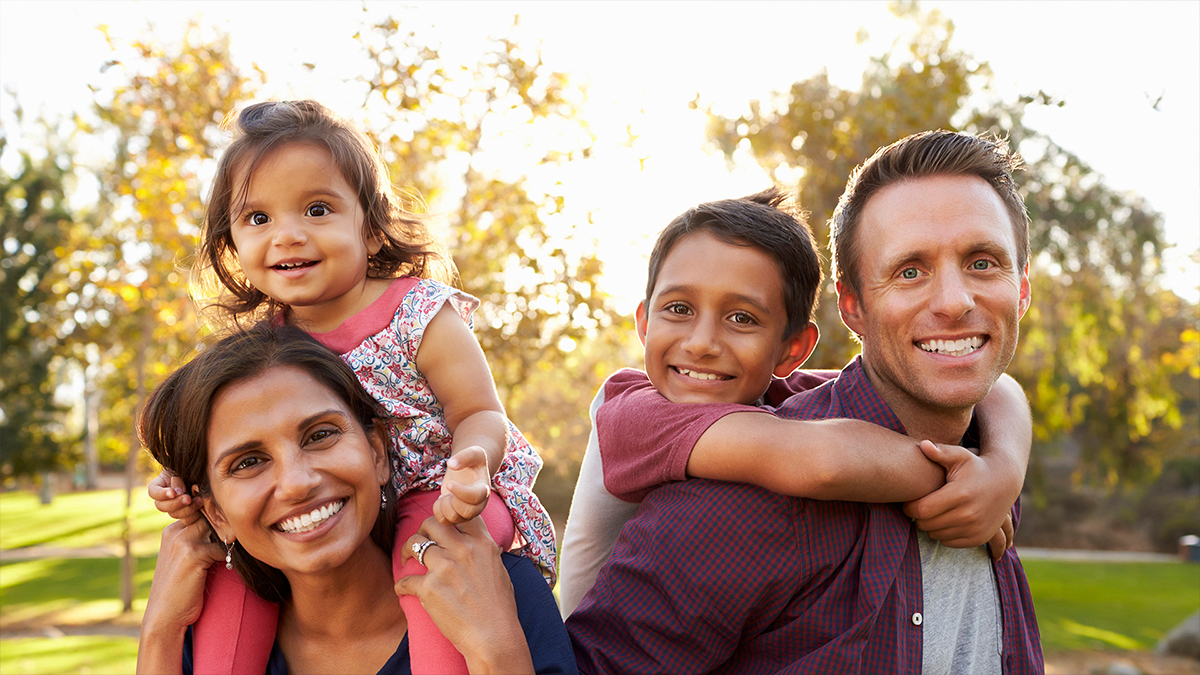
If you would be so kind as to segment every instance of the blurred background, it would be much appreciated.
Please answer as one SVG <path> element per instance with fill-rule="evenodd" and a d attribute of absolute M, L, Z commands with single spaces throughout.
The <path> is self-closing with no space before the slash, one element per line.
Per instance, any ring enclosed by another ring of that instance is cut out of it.
<path fill-rule="evenodd" d="M 397 186 L 438 223 L 467 290 L 483 302 L 474 322 L 508 413 L 546 460 L 536 490 L 562 532 L 589 428 L 587 405 L 609 372 L 641 363 L 632 321 L 654 235 L 673 217 L 698 202 L 752 194 L 774 181 L 796 191 L 820 243 L 849 172 L 876 149 L 910 133 L 934 127 L 999 134 L 1019 149 L 1029 166 L 1018 177 L 1031 215 L 1033 302 L 1010 373 L 1023 385 L 1033 408 L 1035 435 L 1017 544 L 1021 547 L 1122 552 L 1105 563 L 1026 558 L 1048 655 L 1119 652 L 1149 673 L 1176 667 L 1137 660 L 1200 604 L 1200 565 L 1177 563 L 1181 538 L 1200 528 L 1200 3 L 672 3 L 32 2 L 0 1 L 0 245 L 0 672 L 132 672 L 137 630 L 164 520 L 145 498 L 145 484 L 159 470 L 138 446 L 131 421 L 146 392 L 187 359 L 206 331 L 189 296 L 188 271 L 215 161 L 230 138 L 220 127 L 225 115 L 253 100 L 314 98 L 361 125 L 379 143 Z M 807 368 L 840 368 L 857 350 L 839 319 L 830 283 L 817 310 L 822 338 Z"/>

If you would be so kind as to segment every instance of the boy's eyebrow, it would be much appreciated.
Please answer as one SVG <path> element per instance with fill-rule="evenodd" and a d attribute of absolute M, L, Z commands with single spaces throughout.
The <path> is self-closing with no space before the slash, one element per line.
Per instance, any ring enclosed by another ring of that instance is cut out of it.
<path fill-rule="evenodd" d="M 746 304 L 750 305 L 755 309 L 765 315 L 771 315 L 773 312 L 761 299 L 748 295 L 736 293 L 732 293 L 729 297 Z M 675 293 L 687 293 L 694 290 L 692 286 L 683 284 L 665 286 L 655 294 L 659 296 L 663 296 Z"/>

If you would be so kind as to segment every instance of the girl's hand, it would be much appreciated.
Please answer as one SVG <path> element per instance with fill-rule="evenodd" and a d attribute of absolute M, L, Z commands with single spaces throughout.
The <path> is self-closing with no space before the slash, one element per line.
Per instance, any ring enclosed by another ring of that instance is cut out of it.
<path fill-rule="evenodd" d="M 903 511 L 915 521 L 918 528 L 928 533 L 930 537 L 949 547 L 968 548 L 981 545 L 992 540 L 993 536 L 1003 532 L 1002 527 L 1007 518 L 1011 529 L 1011 502 L 1005 503 L 1006 499 L 997 488 L 998 482 L 992 474 L 986 461 L 965 448 L 949 445 L 939 445 L 923 440 L 919 446 L 927 458 L 946 469 L 946 486 L 918 500 L 906 503 Z"/>
<path fill-rule="evenodd" d="M 149 484 L 147 492 L 158 510 L 168 514 L 176 519 L 186 519 L 199 512 L 198 506 L 194 504 L 192 498 L 187 492 L 186 487 L 181 479 L 168 473 L 165 469 Z"/>
<path fill-rule="evenodd" d="M 198 512 L 189 517 L 172 522 L 163 531 L 159 553 L 142 623 L 137 659 L 137 673 L 177 673 L 181 671 L 183 646 L 186 629 L 198 620 L 203 606 L 204 592 L 208 569 L 215 562 L 224 560 L 224 548 L 210 541 L 211 528 Z"/>
<path fill-rule="evenodd" d="M 433 507 L 433 513 L 443 524 L 459 524 L 477 517 L 485 509 L 490 491 L 491 476 L 485 451 L 477 446 L 470 446 L 454 452 L 447 463 L 447 470 L 441 486 L 441 495 Z"/>
<path fill-rule="evenodd" d="M 189 517 L 175 521 L 164 529 L 143 623 L 186 628 L 198 619 L 203 605 L 203 592 L 209 566 L 219 561 L 224 564 L 225 549 L 220 545 L 211 541 L 210 524 L 198 513 Z"/>
<path fill-rule="evenodd" d="M 513 587 L 496 545 L 481 518 L 471 519 L 456 527 L 429 517 L 403 547 L 402 562 L 414 557 L 411 545 L 431 540 L 437 543 L 425 549 L 423 561 L 428 571 L 425 575 L 401 577 L 394 586 L 398 595 L 416 595 L 440 632 L 466 657 L 469 672 L 534 672 L 527 641 L 517 616 Z"/>

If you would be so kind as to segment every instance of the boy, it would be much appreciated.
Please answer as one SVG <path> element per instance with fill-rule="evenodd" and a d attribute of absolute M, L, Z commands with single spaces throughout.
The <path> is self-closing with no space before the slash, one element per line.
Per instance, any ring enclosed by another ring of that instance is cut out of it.
<path fill-rule="evenodd" d="M 776 419 L 762 404 L 820 385 L 837 371 L 795 371 L 814 349 L 819 333 L 810 319 L 821 279 L 819 260 L 807 225 L 787 205 L 788 195 L 776 187 L 748 197 L 702 204 L 674 219 L 660 235 L 651 256 L 646 296 L 636 310 L 637 331 L 645 349 L 645 374 L 628 369 L 616 373 L 605 383 L 592 405 L 593 433 L 583 462 L 561 550 L 559 587 L 562 616 L 568 617 L 594 583 L 623 526 L 652 487 L 689 477 L 751 483 L 790 496 L 851 501 L 890 502 L 914 500 L 941 488 L 949 472 L 964 474 L 970 487 L 932 495 L 917 524 L 949 545 L 976 546 L 991 535 L 993 556 L 1002 554 L 1012 532 L 1007 510 L 1021 485 L 990 485 L 973 454 L 963 448 L 922 443 L 874 425 L 856 420 L 792 421 Z M 1024 463 L 1030 442 L 1028 410 L 1019 387 L 1010 378 L 982 404 L 981 417 L 1014 420 L 1019 424 L 986 427 L 984 447 Z M 703 405 L 703 420 L 688 425 L 685 442 L 655 442 L 654 434 L 675 426 L 639 415 L 638 397 L 659 395 L 674 403 Z M 717 422 L 738 427 L 745 442 L 733 449 L 706 438 L 706 431 Z M 690 452 L 638 454 L 618 438 L 637 432 L 639 447 L 691 448 Z M 600 404 L 619 397 L 620 406 Z"/>

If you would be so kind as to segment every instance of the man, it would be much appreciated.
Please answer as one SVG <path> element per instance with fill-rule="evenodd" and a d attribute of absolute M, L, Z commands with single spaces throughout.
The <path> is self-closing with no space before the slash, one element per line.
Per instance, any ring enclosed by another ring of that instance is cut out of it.
<path fill-rule="evenodd" d="M 791 499 L 744 485 L 690 479 L 652 491 L 627 527 L 593 590 L 567 622 L 582 672 L 608 672 L 1037 673 L 1044 669 L 1036 623 L 1024 573 L 1013 550 L 992 564 L 983 548 L 950 549 L 922 534 L 896 505 Z M 841 317 L 862 342 L 862 352 L 831 383 L 789 398 L 777 414 L 800 419 L 854 418 L 941 443 L 974 446 L 973 411 L 1013 358 L 1020 318 L 1028 308 L 1028 219 L 1010 175 L 1019 161 L 1001 144 L 969 135 L 940 131 L 913 135 L 879 151 L 854 173 L 833 217 L 832 246 Z M 704 435 L 720 432 L 718 420 Z"/>

